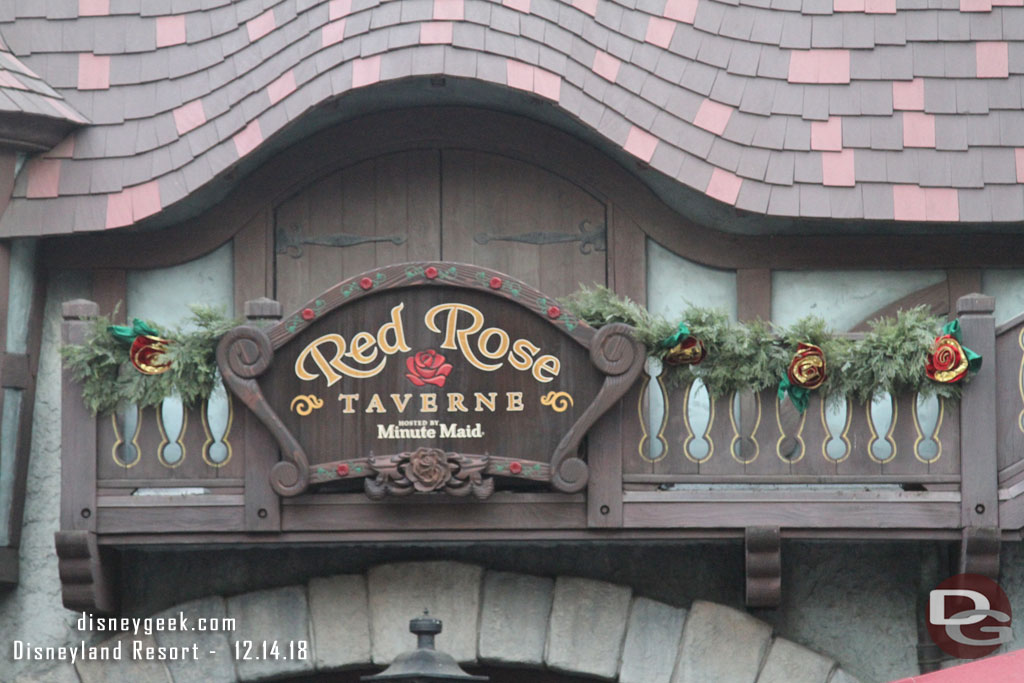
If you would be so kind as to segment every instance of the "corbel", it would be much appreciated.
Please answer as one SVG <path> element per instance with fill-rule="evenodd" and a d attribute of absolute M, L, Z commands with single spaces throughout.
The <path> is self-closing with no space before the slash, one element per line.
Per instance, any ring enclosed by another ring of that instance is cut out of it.
<path fill-rule="evenodd" d="M 779 527 L 747 527 L 745 531 L 745 575 L 746 579 L 745 602 L 748 607 L 778 607 L 781 601 L 781 537 Z"/>
<path fill-rule="evenodd" d="M 62 593 L 62 602 L 69 610 L 108 614 L 116 613 L 118 609 L 112 558 L 98 547 L 96 534 L 88 531 L 56 531 L 55 540 Z"/>
<path fill-rule="evenodd" d="M 998 580 L 1000 568 L 1001 533 L 998 527 L 966 527 L 962 531 L 959 566 L 959 573 L 966 573 L 979 574 L 994 580 Z"/>

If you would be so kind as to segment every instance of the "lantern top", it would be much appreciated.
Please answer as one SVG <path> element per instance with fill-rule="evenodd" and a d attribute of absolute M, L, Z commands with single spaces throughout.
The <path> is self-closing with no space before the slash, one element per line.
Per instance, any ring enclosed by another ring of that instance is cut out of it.
<path fill-rule="evenodd" d="M 469 674 L 462 670 L 452 656 L 444 652 L 436 650 L 434 640 L 436 635 L 442 632 L 442 621 L 431 617 L 425 611 L 424 616 L 412 619 L 408 629 L 417 636 L 417 649 L 400 654 L 384 672 L 370 676 L 364 676 L 360 679 L 369 683 L 387 681 L 413 683 L 431 683 L 445 681 L 489 681 L 489 677 Z"/>

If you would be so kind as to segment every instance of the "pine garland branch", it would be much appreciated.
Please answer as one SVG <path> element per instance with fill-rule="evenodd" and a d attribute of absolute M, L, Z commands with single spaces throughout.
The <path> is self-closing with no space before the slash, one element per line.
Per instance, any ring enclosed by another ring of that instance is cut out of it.
<path fill-rule="evenodd" d="M 84 403 L 94 414 L 107 413 L 127 405 L 154 406 L 171 396 L 178 396 L 187 407 L 206 400 L 221 386 L 215 351 L 219 340 L 227 331 L 240 324 L 240 320 L 227 318 L 221 310 L 201 305 L 190 306 L 191 315 L 180 328 L 168 330 L 150 323 L 163 337 L 172 340 L 159 362 L 170 361 L 170 370 L 158 375 L 144 375 L 131 366 L 126 347 L 107 331 L 111 323 L 109 316 L 94 317 L 84 344 L 64 346 L 61 353 L 65 366 L 82 386 Z"/>
<path fill-rule="evenodd" d="M 667 385 L 684 385 L 700 378 L 713 398 L 741 391 L 759 391 L 778 385 L 800 343 L 814 344 L 822 349 L 827 363 L 826 379 L 819 390 L 828 400 L 843 400 L 848 396 L 863 404 L 879 393 L 915 392 L 926 396 L 936 394 L 945 398 L 960 398 L 962 383 L 945 384 L 931 381 L 924 372 L 926 359 L 943 322 L 922 306 L 870 322 L 870 331 L 857 340 L 834 333 L 820 317 L 808 316 L 785 328 L 775 328 L 763 321 L 732 323 L 723 311 L 698 307 L 685 309 L 682 319 L 692 334 L 706 346 L 706 358 L 698 365 L 666 366 L 662 376 Z M 562 302 L 566 308 L 595 327 L 614 322 L 624 322 L 636 328 L 636 337 L 646 348 L 649 355 L 664 359 L 668 351 L 659 343 L 676 332 L 678 325 L 650 313 L 638 304 L 601 286 L 582 287 Z"/>

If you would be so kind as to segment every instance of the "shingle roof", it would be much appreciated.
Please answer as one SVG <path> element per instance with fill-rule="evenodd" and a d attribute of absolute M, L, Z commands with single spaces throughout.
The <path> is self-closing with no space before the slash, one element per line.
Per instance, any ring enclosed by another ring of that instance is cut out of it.
<path fill-rule="evenodd" d="M 131 225 L 178 202 L 257 149 L 279 130 L 324 100 L 381 82 L 421 74 L 445 74 L 509 86 L 545 99 L 653 168 L 723 203 L 766 215 L 954 222 L 1019 221 L 1024 219 L 1024 0 L 503 0 L 88 0 L 0 3 L 0 32 L 15 55 L 41 75 L 93 124 L 69 136 L 58 153 L 31 161 L 16 183 L 15 198 L 0 223 L 0 235 L 25 234 L 28 217 L 42 217 L 47 231 L 97 230 Z"/>
<path fill-rule="evenodd" d="M 0 39 L 0 145 L 12 146 L 18 149 L 35 151 L 48 150 L 60 141 L 70 130 L 88 122 L 83 116 L 64 101 L 63 97 L 8 50 L 5 44 Z"/>

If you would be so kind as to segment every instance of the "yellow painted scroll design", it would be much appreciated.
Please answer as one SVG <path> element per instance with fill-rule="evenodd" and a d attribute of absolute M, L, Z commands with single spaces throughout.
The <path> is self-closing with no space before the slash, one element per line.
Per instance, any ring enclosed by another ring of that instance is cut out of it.
<path fill-rule="evenodd" d="M 309 415 L 315 410 L 324 406 L 323 400 L 312 394 L 307 395 L 298 395 L 293 398 L 290 405 L 290 409 L 299 415 L 304 417 Z"/>
<path fill-rule="evenodd" d="M 541 404 L 549 407 L 554 411 L 558 413 L 565 412 L 570 406 L 574 405 L 573 397 L 568 392 L 562 391 L 551 391 L 540 398 Z"/>

